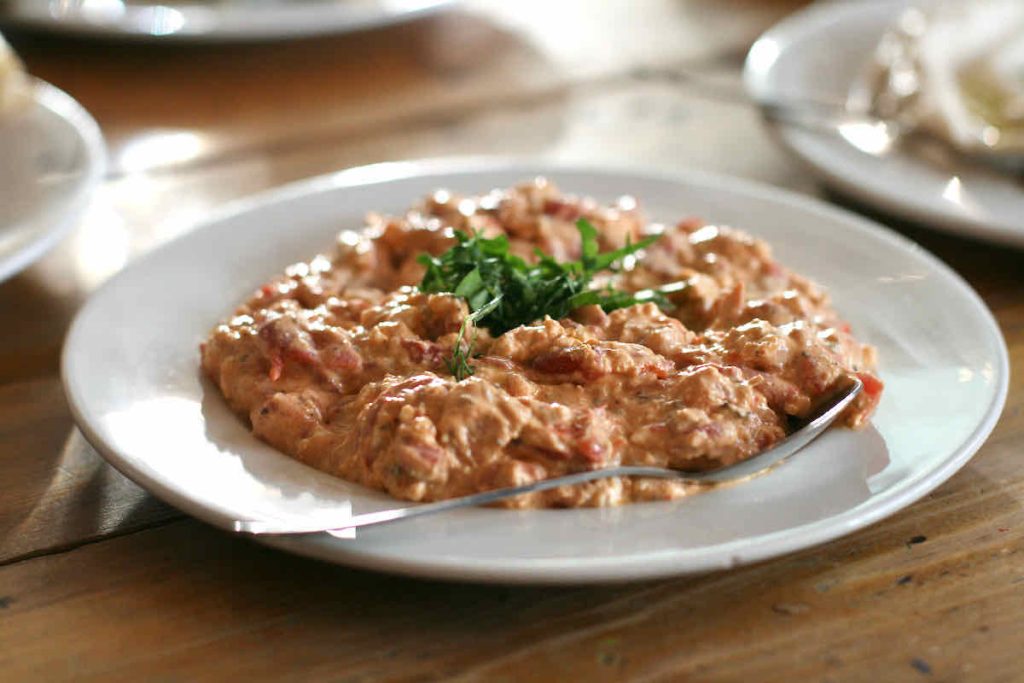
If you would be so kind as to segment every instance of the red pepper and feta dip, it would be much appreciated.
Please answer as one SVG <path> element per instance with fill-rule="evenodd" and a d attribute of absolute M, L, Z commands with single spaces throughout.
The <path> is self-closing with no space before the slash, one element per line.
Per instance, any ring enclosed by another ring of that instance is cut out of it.
<path fill-rule="evenodd" d="M 470 199 L 439 190 L 402 217 L 369 216 L 365 230 L 342 232 L 332 253 L 292 267 L 263 286 L 202 344 L 202 367 L 233 408 L 250 422 L 255 435 L 292 457 L 325 472 L 414 501 L 438 500 L 585 470 L 631 463 L 698 470 L 738 463 L 784 438 L 789 427 L 857 375 L 866 387 L 844 416 L 849 427 L 864 426 L 879 400 L 883 385 L 874 374 L 875 350 L 857 341 L 820 288 L 776 263 L 767 244 L 739 230 L 688 220 L 667 228 L 649 225 L 632 198 L 609 206 L 563 194 L 550 182 L 538 180 Z M 530 260 L 537 248 L 563 261 L 580 257 L 579 217 L 597 227 L 602 248 L 614 249 L 660 228 L 662 237 L 610 278 L 617 288 L 628 291 L 666 287 L 671 307 L 645 303 L 607 313 L 597 306 L 580 307 L 564 320 L 540 319 L 495 337 L 482 327 L 473 331 L 473 374 L 458 382 L 448 365 L 468 311 L 465 301 L 451 294 L 426 294 L 415 288 L 424 272 L 416 256 L 442 253 L 454 244 L 453 230 L 508 236 L 511 251 Z M 608 479 L 518 497 L 508 504 L 523 507 L 601 506 L 679 497 L 689 489 L 681 482 Z"/>

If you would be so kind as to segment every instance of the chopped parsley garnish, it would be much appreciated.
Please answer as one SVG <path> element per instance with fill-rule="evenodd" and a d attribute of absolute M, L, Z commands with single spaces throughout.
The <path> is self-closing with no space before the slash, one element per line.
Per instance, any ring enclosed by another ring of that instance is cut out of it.
<path fill-rule="evenodd" d="M 575 223 L 581 237 L 581 259 L 563 263 L 537 250 L 538 262 L 531 264 L 510 252 L 507 236 L 488 238 L 456 231 L 457 244 L 436 258 L 424 253 L 417 260 L 427 268 L 419 289 L 427 293 L 451 293 L 467 301 L 470 314 L 463 322 L 448 367 L 459 382 L 474 372 L 469 362 L 474 341 L 463 345 L 467 322 L 484 327 L 496 336 L 516 327 L 539 320 L 547 316 L 559 320 L 584 305 L 597 305 L 607 312 L 649 301 L 663 305 L 667 301 L 660 291 L 652 290 L 630 293 L 610 287 L 591 288 L 592 279 L 597 272 L 616 269 L 618 262 L 655 242 L 659 236 L 655 235 L 612 251 L 600 253 L 597 230 L 584 218 Z"/>

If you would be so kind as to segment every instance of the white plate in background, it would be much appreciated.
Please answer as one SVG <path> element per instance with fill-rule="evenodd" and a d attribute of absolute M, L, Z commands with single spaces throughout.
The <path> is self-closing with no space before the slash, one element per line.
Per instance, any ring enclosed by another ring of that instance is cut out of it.
<path fill-rule="evenodd" d="M 80 0 L 74 3 L 63 0 L 9 0 L 0 5 L 0 23 L 66 34 L 129 40 L 219 42 L 284 39 L 347 32 L 381 27 L 421 17 L 450 5 L 454 0 L 225 0 L 152 2 L 147 0 Z"/>
<path fill-rule="evenodd" d="M 871 426 L 862 431 L 832 430 L 785 466 L 754 481 L 672 502 L 636 504 L 613 509 L 514 510 L 471 508 L 360 531 L 352 541 L 316 536 L 261 540 L 291 551 L 343 564 L 435 578 L 520 583 L 569 583 L 639 579 L 722 569 L 802 549 L 854 532 L 918 500 L 963 466 L 992 430 L 1005 400 L 1009 372 L 1005 345 L 993 318 L 976 294 L 953 271 L 911 242 L 871 222 L 804 197 L 737 179 L 693 174 L 672 176 L 537 163 L 457 159 L 392 163 L 354 169 L 306 181 L 236 203 L 191 232 L 139 259 L 95 293 L 72 324 L 63 354 L 63 378 L 70 406 L 85 436 L 115 467 L 162 499 L 218 527 L 229 528 L 233 519 L 292 519 L 351 507 L 358 513 L 406 504 L 300 464 L 254 438 L 200 373 L 198 347 L 210 329 L 258 285 L 290 264 L 330 248 L 337 230 L 360 226 L 366 211 L 398 212 L 437 187 L 477 193 L 544 174 L 568 191 L 609 201 L 625 193 L 635 195 L 653 219 L 667 221 L 695 215 L 741 227 L 772 242 L 782 262 L 828 286 L 837 307 L 861 338 L 878 346 L 886 392 Z"/>
<path fill-rule="evenodd" d="M 898 148 L 881 158 L 862 151 L 838 134 L 787 124 L 778 124 L 779 139 L 836 190 L 859 201 L 930 228 L 1024 247 L 1024 181 L 978 165 L 961 165 L 952 170 L 927 162 Z M 818 3 L 783 20 L 758 39 L 748 55 L 744 75 L 746 88 L 755 101 L 784 103 L 806 101 L 843 102 L 861 76 L 883 34 L 908 4 L 902 0 L 891 0 L 880 2 L 844 2 Z"/>
<path fill-rule="evenodd" d="M 105 167 L 105 152 L 101 134 L 95 121 L 73 98 L 46 82 L 32 80 L 30 98 L 15 110 L 0 116 L 0 282 L 36 260 L 70 230 L 86 205 L 90 195 L 102 178 Z"/>

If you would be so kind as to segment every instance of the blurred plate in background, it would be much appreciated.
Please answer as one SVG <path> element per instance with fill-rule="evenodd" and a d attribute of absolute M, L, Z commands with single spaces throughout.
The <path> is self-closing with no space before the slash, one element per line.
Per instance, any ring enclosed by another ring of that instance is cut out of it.
<path fill-rule="evenodd" d="M 105 155 L 102 137 L 95 121 L 73 98 L 43 81 L 33 81 L 30 97 L 23 107 L 0 116 L 0 282 L 33 262 L 54 245 L 72 227 L 104 173 Z"/>
<path fill-rule="evenodd" d="M 416 18 L 450 5 L 453 0 L 225 0 L 153 2 L 142 0 L 10 0 L 0 4 L 0 22 L 6 26 L 30 28 L 74 35 L 121 39 L 164 41 L 173 40 L 213 42 L 282 39 L 353 31 L 384 26 Z"/>
<path fill-rule="evenodd" d="M 818 127 L 782 123 L 777 125 L 778 139 L 822 177 L 828 185 L 851 198 L 924 225 L 967 236 L 1024 246 L 1024 183 L 1021 178 L 998 172 L 974 162 L 955 163 L 941 158 L 929 160 L 898 145 L 884 153 L 871 153 L 871 135 L 857 140 L 858 129 L 849 129 L 844 135 Z M 862 76 L 883 34 L 909 3 L 899 0 L 886 2 L 842 2 L 817 4 L 782 21 L 759 38 L 749 53 L 744 74 L 747 90 L 756 102 L 799 106 L 801 102 L 845 102 Z"/>

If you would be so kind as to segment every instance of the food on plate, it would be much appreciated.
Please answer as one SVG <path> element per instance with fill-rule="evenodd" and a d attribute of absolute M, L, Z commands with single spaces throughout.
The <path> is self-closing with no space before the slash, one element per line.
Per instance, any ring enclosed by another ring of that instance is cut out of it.
<path fill-rule="evenodd" d="M 634 200 L 627 196 L 608 206 L 560 192 L 551 182 L 541 179 L 471 198 L 439 190 L 402 216 L 369 215 L 365 229 L 342 231 L 333 252 L 293 266 L 261 287 L 227 320 L 215 328 L 201 348 L 202 367 L 236 412 L 248 420 L 255 435 L 300 461 L 331 474 L 414 501 L 436 500 L 593 469 L 631 463 L 705 471 L 744 460 L 784 438 L 797 422 L 857 375 L 866 388 L 843 416 L 848 427 L 864 426 L 881 396 L 874 349 L 857 341 L 819 287 L 777 263 L 767 244 L 739 230 L 688 219 L 669 227 L 649 224 Z M 688 492 L 685 483 L 644 479 L 608 479 L 517 497 L 511 504 L 526 507 L 598 506 L 678 497 Z"/>
<path fill-rule="evenodd" d="M 874 113 L 930 132 L 966 152 L 1024 156 L 1024 3 L 1019 0 L 940 0 L 907 8 L 880 42 L 870 68 L 870 96 Z"/>
<path fill-rule="evenodd" d="M 19 107 L 25 101 L 28 90 L 28 81 L 20 61 L 17 56 L 0 34 L 0 115 L 13 111 Z"/>

